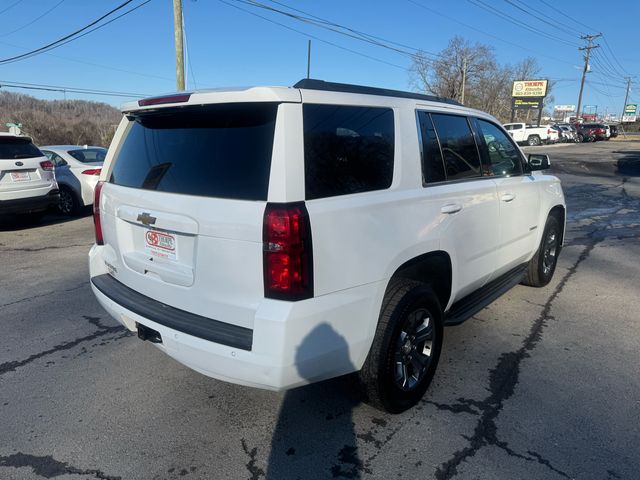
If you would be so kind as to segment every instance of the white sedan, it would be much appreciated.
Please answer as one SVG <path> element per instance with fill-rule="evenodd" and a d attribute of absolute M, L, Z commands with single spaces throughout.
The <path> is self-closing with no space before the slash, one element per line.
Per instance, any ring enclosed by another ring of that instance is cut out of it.
<path fill-rule="evenodd" d="M 39 148 L 55 165 L 55 175 L 60 191 L 60 199 L 59 208 L 62 213 L 68 215 L 76 215 L 85 207 L 92 205 L 95 186 L 99 178 L 104 160 L 107 152 L 106 148 L 95 146 L 60 145 L 56 146 L 44 146 Z"/>

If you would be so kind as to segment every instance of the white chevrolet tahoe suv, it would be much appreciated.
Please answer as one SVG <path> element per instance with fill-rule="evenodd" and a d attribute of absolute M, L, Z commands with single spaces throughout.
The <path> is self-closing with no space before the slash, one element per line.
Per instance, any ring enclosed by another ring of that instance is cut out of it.
<path fill-rule="evenodd" d="M 517 283 L 545 286 L 553 275 L 564 234 L 565 204 L 559 179 L 539 172 L 550 165 L 546 155 L 530 155 L 528 160 L 495 118 L 452 101 L 410 93 L 305 79 L 292 88 L 276 87 L 199 91 L 145 99 L 123 105 L 124 116 L 107 155 L 94 200 L 96 243 L 89 253 L 91 286 L 100 303 L 115 319 L 180 362 L 205 375 L 243 385 L 280 390 L 354 372 L 368 402 L 389 412 L 400 412 L 414 405 L 424 394 L 434 374 L 442 346 L 443 326 L 461 323 Z"/>

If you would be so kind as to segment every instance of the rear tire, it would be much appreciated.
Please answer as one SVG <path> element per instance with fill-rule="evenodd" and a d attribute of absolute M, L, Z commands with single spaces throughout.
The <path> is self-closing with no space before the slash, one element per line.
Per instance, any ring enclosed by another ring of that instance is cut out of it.
<path fill-rule="evenodd" d="M 562 233 L 560 223 L 556 216 L 550 215 L 547 219 L 541 241 L 538 250 L 528 265 L 525 277 L 522 283 L 529 286 L 538 287 L 546 286 L 551 280 L 555 271 L 557 261 L 561 248 L 561 237 Z"/>
<path fill-rule="evenodd" d="M 530 135 L 527 140 L 527 144 L 530 146 L 537 146 L 541 144 L 541 140 L 539 136 L 535 135 Z"/>
<path fill-rule="evenodd" d="M 70 216 L 74 216 L 78 215 L 80 208 L 80 204 L 78 199 L 74 192 L 69 188 L 63 185 L 60 189 L 60 200 L 58 206 L 58 210 L 64 215 Z"/>
<path fill-rule="evenodd" d="M 362 370 L 358 374 L 361 388 L 365 401 L 376 408 L 392 413 L 400 413 L 415 405 L 423 396 L 432 380 L 436 370 L 442 346 L 443 328 L 443 315 L 439 300 L 429 285 L 412 280 L 399 278 L 391 281 L 384 297 L 374 340 Z"/>

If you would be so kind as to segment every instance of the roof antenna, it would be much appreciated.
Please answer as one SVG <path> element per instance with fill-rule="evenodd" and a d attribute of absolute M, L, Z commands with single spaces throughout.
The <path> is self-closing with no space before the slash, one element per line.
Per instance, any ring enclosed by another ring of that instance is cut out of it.
<path fill-rule="evenodd" d="M 307 77 L 305 78 L 309 79 L 310 77 L 310 67 L 311 49 L 311 41 L 309 38 L 308 42 L 308 46 L 307 65 Z"/>

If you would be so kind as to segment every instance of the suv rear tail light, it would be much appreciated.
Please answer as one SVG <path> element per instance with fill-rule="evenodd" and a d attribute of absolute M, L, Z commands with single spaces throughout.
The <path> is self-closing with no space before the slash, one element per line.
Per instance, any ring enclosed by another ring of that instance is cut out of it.
<path fill-rule="evenodd" d="M 104 245 L 103 235 L 101 226 L 100 209 L 100 198 L 101 192 L 104 182 L 100 181 L 95 185 L 94 196 L 93 211 L 95 234 L 95 241 L 97 245 Z"/>
<path fill-rule="evenodd" d="M 265 297 L 284 300 L 301 300 L 313 297 L 313 275 L 312 268 L 313 264 L 310 220 L 304 202 L 277 204 L 269 203 L 265 209 L 263 225 L 263 260 Z"/>
<path fill-rule="evenodd" d="M 53 171 L 54 169 L 54 163 L 49 160 L 44 160 L 46 161 L 41 161 L 40 164 L 41 168 L 46 171 Z"/>
<path fill-rule="evenodd" d="M 101 173 L 101 168 L 98 168 L 94 169 L 88 169 L 81 172 L 82 174 L 89 175 L 100 175 Z"/>

